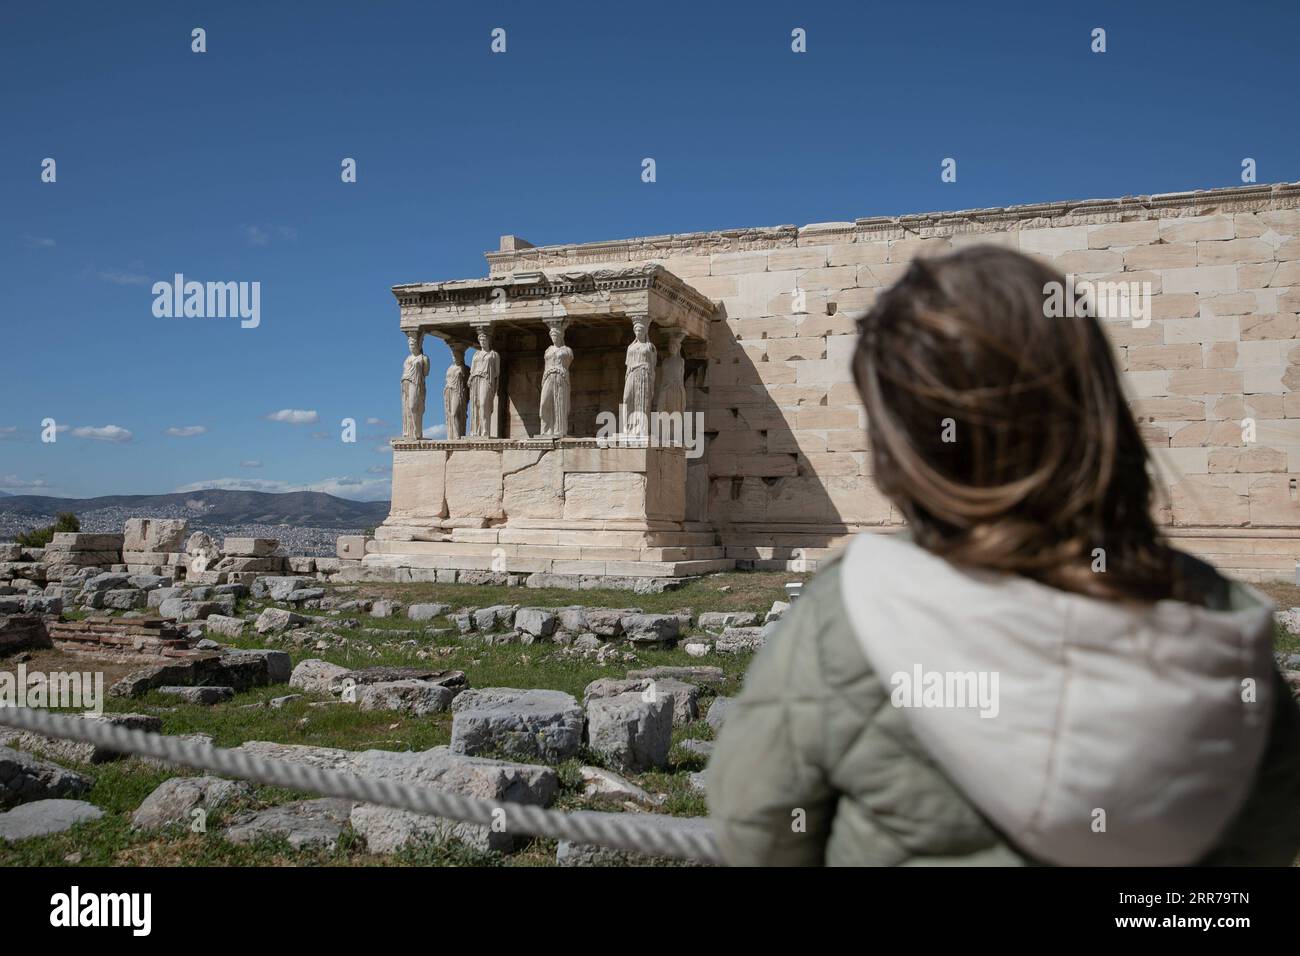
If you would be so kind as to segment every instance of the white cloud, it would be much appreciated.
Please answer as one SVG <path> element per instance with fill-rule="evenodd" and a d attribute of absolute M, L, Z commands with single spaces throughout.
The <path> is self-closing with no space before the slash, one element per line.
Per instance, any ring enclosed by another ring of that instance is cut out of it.
<path fill-rule="evenodd" d="M 0 440 L 3 440 L 17 436 L 19 430 L 17 425 L 11 425 L 9 426 L 0 426 Z"/>
<path fill-rule="evenodd" d="M 23 237 L 24 244 L 30 248 L 54 248 L 57 242 L 53 238 L 33 236 L 28 235 Z"/>
<path fill-rule="evenodd" d="M 133 437 L 133 432 L 119 426 L 110 424 L 102 427 L 88 426 L 80 426 L 72 429 L 71 434 L 75 437 L 117 443 L 123 443 L 130 442 Z"/>
<path fill-rule="evenodd" d="M 240 461 L 240 467 L 253 469 L 262 467 L 262 463 L 260 460 L 252 459 Z"/>
<path fill-rule="evenodd" d="M 206 433 L 207 429 L 205 426 L 197 425 L 190 425 L 188 426 L 175 426 L 165 429 L 164 434 L 168 436 L 181 438 L 194 437 Z"/>
<path fill-rule="evenodd" d="M 6 475 L 0 475 L 0 488 L 7 489 L 35 490 L 50 489 L 49 483 L 42 479 L 23 479 L 13 473 Z"/>
<path fill-rule="evenodd" d="M 147 285 L 151 283 L 149 277 L 142 274 L 117 270 L 101 270 L 96 272 L 96 276 L 104 281 L 119 285 Z"/>
<path fill-rule="evenodd" d="M 267 246 L 273 241 L 296 241 L 298 237 L 297 228 L 286 226 L 273 226 L 265 224 L 261 225 L 244 225 L 242 230 L 248 243 L 255 246 Z"/>
<path fill-rule="evenodd" d="M 383 426 L 387 424 L 386 421 L 376 417 L 369 417 L 365 419 L 365 424 L 369 426 Z"/>
<path fill-rule="evenodd" d="M 447 432 L 446 424 L 441 424 L 432 427 L 425 432 L 425 437 L 435 439 L 445 439 Z"/>
<path fill-rule="evenodd" d="M 387 479 L 363 479 L 344 476 L 327 478 L 316 482 L 298 483 L 268 479 L 246 478 L 221 478 L 191 483 L 175 489 L 178 494 L 212 489 L 254 491 L 277 493 L 307 491 L 323 492 L 347 499 L 363 501 L 379 501 L 389 499 L 390 483 Z"/>
<path fill-rule="evenodd" d="M 266 416 L 267 420 L 292 424 L 300 424 L 315 423 L 320 419 L 316 410 L 282 409 Z"/>
<path fill-rule="evenodd" d="M 392 470 L 391 466 L 385 465 L 372 465 L 366 469 L 367 474 L 378 475 L 383 475 L 390 474 Z"/>

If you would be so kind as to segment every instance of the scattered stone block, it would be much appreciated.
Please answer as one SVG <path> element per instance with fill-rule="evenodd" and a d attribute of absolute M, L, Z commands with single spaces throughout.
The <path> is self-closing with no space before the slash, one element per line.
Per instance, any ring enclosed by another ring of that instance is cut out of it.
<path fill-rule="evenodd" d="M 212 811 L 237 798 L 252 796 L 253 789 L 248 783 L 209 776 L 171 778 L 163 782 L 142 802 L 132 816 L 132 824 L 138 829 L 156 829 L 175 824 L 190 824 L 194 810 Z"/>
<path fill-rule="evenodd" d="M 562 866 L 626 866 L 645 865 L 654 861 L 652 856 L 595 845 L 579 844 L 563 839 L 557 844 L 556 863 Z M 711 833 L 711 825 L 708 817 L 680 817 L 661 814 L 637 814 L 634 818 L 637 824 L 657 829 L 696 833 Z M 595 811 L 578 811 L 574 815 L 593 819 L 613 817 L 617 815 Z M 624 820 L 628 819 L 627 814 L 617 814 Z"/>
<path fill-rule="evenodd" d="M 501 801 L 506 812 L 504 829 L 467 823 L 366 804 L 357 805 L 350 818 L 355 833 L 365 838 L 369 851 L 380 853 L 394 853 L 417 841 L 456 839 L 477 850 L 503 852 L 512 849 L 518 839 L 528 839 L 510 829 L 509 807 L 510 803 L 550 806 L 558 791 L 558 778 L 554 770 L 543 766 L 461 755 L 441 746 L 421 753 L 400 753 L 370 750 L 356 755 L 346 764 L 351 772 L 427 786 L 481 799 Z"/>
<path fill-rule="evenodd" d="M 423 603 L 408 605 L 407 612 L 408 619 L 415 621 L 427 621 L 446 614 L 450 609 L 450 605 L 435 603 Z"/>
<path fill-rule="evenodd" d="M 447 711 L 456 695 L 450 688 L 428 682 L 413 680 L 397 681 L 359 685 L 350 690 L 359 709 L 363 711 L 391 710 L 416 716 L 423 716 Z"/>
<path fill-rule="evenodd" d="M 766 640 L 764 629 L 759 627 L 730 627 L 725 629 L 715 642 L 715 651 L 726 654 L 757 651 L 763 647 Z"/>
<path fill-rule="evenodd" d="M 608 638 L 619 637 L 623 632 L 622 620 L 627 616 L 641 614 L 640 609 L 636 608 L 618 609 L 594 608 L 586 608 L 584 616 L 586 621 L 586 630 L 601 637 Z"/>
<path fill-rule="evenodd" d="M 0 745 L 0 808 L 7 808 L 22 803 L 38 800 L 80 796 L 90 789 L 90 781 L 81 775 L 56 764 L 40 760 L 28 754 Z"/>
<path fill-rule="evenodd" d="M 158 610 L 165 601 L 182 597 L 186 589 L 175 586 L 169 587 L 164 587 L 149 591 L 147 599 L 147 607 Z"/>
<path fill-rule="evenodd" d="M 668 697 L 656 696 L 649 700 L 641 693 L 626 693 L 611 697 L 594 699 L 587 710 L 587 735 L 590 749 L 615 766 L 632 772 L 641 772 L 665 766 L 671 744 L 673 701 Z"/>
<path fill-rule="evenodd" d="M 205 619 L 204 625 L 208 633 L 214 633 L 227 638 L 238 638 L 243 635 L 246 623 L 242 618 L 230 617 L 224 615 L 214 614 Z"/>
<path fill-rule="evenodd" d="M 288 569 L 294 574 L 306 575 L 315 573 L 316 569 L 316 559 L 311 556 L 289 556 L 287 560 Z"/>
<path fill-rule="evenodd" d="M 52 738 L 32 732 L 0 728 L 0 745 L 18 747 L 25 751 L 35 752 L 48 759 L 64 762 L 97 764 L 119 759 L 123 756 L 117 752 L 91 743 Z M 131 713 L 97 714 L 86 713 L 79 716 L 84 720 L 103 721 L 116 726 L 156 733 L 162 730 L 162 720 L 155 716 Z"/>
<path fill-rule="evenodd" d="M 225 651 L 223 661 L 227 668 L 241 664 L 246 661 L 265 669 L 266 683 L 271 685 L 289 683 L 292 673 L 292 663 L 290 655 L 285 651 L 270 649 L 231 649 Z"/>
<path fill-rule="evenodd" d="M 22 650 L 43 647 L 50 647 L 52 643 L 44 621 L 41 616 L 34 614 L 18 614 L 0 613 L 0 655 Z"/>
<path fill-rule="evenodd" d="M 768 623 L 779 620 L 790 608 L 790 603 L 782 601 L 775 601 L 770 609 L 767 613 L 764 619 L 764 623 Z"/>
<path fill-rule="evenodd" d="M 726 677 L 722 667 L 703 665 L 693 666 L 658 666 L 627 671 L 626 677 L 631 678 L 675 679 L 704 687 L 715 687 L 726 683 Z"/>
<path fill-rule="evenodd" d="M 321 798 L 294 802 L 254 813 L 240 814 L 224 832 L 225 838 L 234 844 L 247 844 L 263 839 L 283 839 L 296 850 L 313 849 L 334 850 L 349 821 L 355 803 L 349 800 L 334 798 Z"/>
<path fill-rule="evenodd" d="M 263 557 L 227 556 L 220 559 L 212 569 L 222 572 L 231 573 L 240 573 L 283 574 L 286 567 L 286 559 L 277 555 Z"/>
<path fill-rule="evenodd" d="M 592 701 L 632 693 L 640 694 L 648 699 L 657 696 L 665 697 L 671 701 L 673 709 L 672 721 L 674 725 L 683 725 L 699 718 L 698 700 L 700 692 L 699 687 L 671 678 L 602 678 L 588 684 L 584 690 L 583 705 L 589 708 Z"/>
<path fill-rule="evenodd" d="M 233 557 L 265 557 L 274 555 L 279 545 L 278 540 L 267 538 L 241 537 L 228 537 L 224 539 L 222 550 L 225 555 Z"/>
<path fill-rule="evenodd" d="M 290 687 L 312 693 L 330 693 L 335 682 L 340 681 L 349 673 L 348 669 L 323 660 L 309 659 L 301 661 L 293 670 L 289 682 Z"/>
<path fill-rule="evenodd" d="M 680 621 L 676 616 L 667 614 L 631 614 L 621 618 L 620 623 L 624 637 L 633 643 L 646 644 L 664 644 L 676 641 L 680 631 Z"/>
<path fill-rule="evenodd" d="M 751 612 L 736 612 L 707 612 L 699 614 L 697 623 L 700 628 L 708 630 L 719 630 L 729 627 L 742 627 L 753 626 L 758 623 L 758 614 Z"/>
<path fill-rule="evenodd" d="M 718 696 L 711 704 L 706 716 L 706 721 L 716 735 L 721 729 L 725 720 L 727 712 L 735 698 Z"/>
<path fill-rule="evenodd" d="M 397 602 L 388 600 L 378 600 L 373 603 L 370 612 L 371 618 L 386 619 L 392 617 L 399 611 L 401 605 Z"/>
<path fill-rule="evenodd" d="M 107 609 L 126 610 L 143 609 L 147 604 L 147 591 L 135 588 L 120 588 L 102 592 L 103 598 L 102 606 Z"/>
<path fill-rule="evenodd" d="M 124 544 L 124 535 L 107 533 L 56 532 L 48 549 L 75 552 L 121 552 Z"/>
<path fill-rule="evenodd" d="M 473 611 L 473 616 L 475 629 L 479 631 L 491 631 L 497 628 L 509 629 L 514 625 L 517 606 L 511 605 L 495 605 L 479 610 Z"/>
<path fill-rule="evenodd" d="M 183 550 L 187 532 L 187 523 L 185 519 L 130 518 L 125 521 L 122 548 L 123 552 L 151 552 L 156 553 L 179 552 Z"/>
<path fill-rule="evenodd" d="M 173 583 L 173 577 L 160 574 L 132 573 L 128 579 L 128 586 L 146 591 L 151 591 L 159 588 L 170 587 Z"/>
<path fill-rule="evenodd" d="M 310 618 L 281 608 L 265 608 L 255 622 L 254 629 L 259 634 L 276 634 L 292 628 L 305 626 L 312 622 Z"/>
<path fill-rule="evenodd" d="M 176 697 L 187 703 L 205 706 L 210 706 L 232 700 L 235 692 L 233 688 L 220 686 L 199 686 L 195 687 L 177 686 L 164 686 L 158 688 L 159 693 Z"/>
<path fill-rule="evenodd" d="M 365 555 L 365 545 L 366 539 L 364 535 L 346 535 L 336 538 L 336 554 L 339 559 L 350 560 L 361 560 Z"/>
<path fill-rule="evenodd" d="M 651 795 L 643 789 L 615 772 L 602 768 L 586 766 L 580 768 L 579 772 L 584 783 L 584 796 L 591 798 L 607 798 L 622 801 L 631 801 L 646 807 L 654 807 L 662 805 L 663 799 Z"/>
<path fill-rule="evenodd" d="M 121 573 L 106 572 L 93 575 L 83 583 L 83 593 L 87 591 L 105 591 L 130 587 L 130 575 Z"/>
<path fill-rule="evenodd" d="M 24 804 L 0 815 L 0 839 L 12 842 L 64 832 L 70 829 L 79 823 L 97 820 L 104 816 L 103 811 L 92 804 L 81 801 L 64 799 L 46 799 Z"/>
<path fill-rule="evenodd" d="M 222 570 L 210 569 L 202 571 L 191 571 L 187 573 L 186 580 L 187 584 L 194 584 L 212 586 L 224 584 L 228 579 L 227 573 Z"/>
<path fill-rule="evenodd" d="M 525 607 L 515 613 L 513 627 L 525 633 L 530 634 L 536 638 L 548 638 L 555 632 L 557 623 L 557 616 L 552 612 L 546 609 L 533 607 Z"/>
<path fill-rule="evenodd" d="M 253 581 L 251 593 L 254 598 L 267 598 L 277 601 L 284 601 L 294 591 L 315 586 L 315 579 L 310 577 L 290 576 L 259 576 Z"/>
<path fill-rule="evenodd" d="M 707 760 L 711 757 L 715 746 L 714 741 L 694 739 L 681 740 L 678 746 L 682 749 L 692 755 L 701 757 Z"/>
<path fill-rule="evenodd" d="M 463 692 L 454 702 L 451 747 L 454 753 L 472 755 L 495 752 L 556 762 L 575 755 L 582 743 L 583 714 L 575 699 L 569 694 L 552 690 L 528 690 L 508 688 L 486 688 Z"/>

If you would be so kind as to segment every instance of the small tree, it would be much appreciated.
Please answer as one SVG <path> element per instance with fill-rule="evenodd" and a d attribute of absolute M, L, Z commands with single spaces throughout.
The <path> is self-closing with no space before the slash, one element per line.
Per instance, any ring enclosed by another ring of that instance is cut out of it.
<path fill-rule="evenodd" d="M 71 512 L 64 512 L 57 515 L 52 530 L 56 533 L 62 533 L 66 532 L 75 533 L 80 531 L 81 526 L 79 520 L 75 514 Z"/>
<path fill-rule="evenodd" d="M 18 533 L 15 538 L 16 543 L 23 547 L 34 548 L 43 548 L 51 542 L 55 533 L 70 532 L 74 533 L 80 531 L 80 522 L 76 515 L 70 512 L 57 514 L 55 523 L 46 527 Z"/>

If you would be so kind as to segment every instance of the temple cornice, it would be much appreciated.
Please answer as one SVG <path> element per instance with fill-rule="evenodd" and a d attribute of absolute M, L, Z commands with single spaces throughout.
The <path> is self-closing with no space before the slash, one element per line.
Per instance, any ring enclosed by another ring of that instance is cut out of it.
<path fill-rule="evenodd" d="M 647 319 L 655 329 L 678 328 L 697 341 L 707 341 L 708 323 L 717 308 L 713 302 L 659 264 L 644 264 L 626 268 L 563 272 L 558 274 L 522 273 L 501 277 L 396 285 L 392 289 L 401 313 L 401 328 L 405 331 L 425 331 L 450 341 L 474 342 L 474 329 L 483 326 L 521 329 L 538 328 L 558 320 L 584 325 Z"/>

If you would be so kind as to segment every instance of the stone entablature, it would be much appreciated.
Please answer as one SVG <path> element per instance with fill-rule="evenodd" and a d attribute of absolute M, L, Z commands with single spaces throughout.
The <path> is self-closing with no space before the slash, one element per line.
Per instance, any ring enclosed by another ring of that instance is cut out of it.
<path fill-rule="evenodd" d="M 1256 211 L 1300 207 L 1300 183 L 1278 183 L 1107 199 L 1050 202 L 965 210 L 859 218 L 851 221 L 744 228 L 635 238 L 602 242 L 515 247 L 485 252 L 492 276 L 505 276 L 520 270 L 602 264 L 608 266 L 645 261 L 826 244 L 939 237 L 1004 232 L 1012 228 L 1037 228 Z"/>
<path fill-rule="evenodd" d="M 679 328 L 700 344 L 708 340 L 708 323 L 715 309 L 715 304 L 661 266 L 651 264 L 627 268 L 565 273 L 561 275 L 517 274 L 506 279 L 490 278 L 393 286 L 392 291 L 400 306 L 402 331 L 420 331 L 475 347 L 477 327 L 490 326 L 494 332 L 516 330 L 533 333 L 550 321 L 566 320 L 572 325 L 614 325 L 630 327 L 632 319 L 648 319 L 656 329 Z"/>

